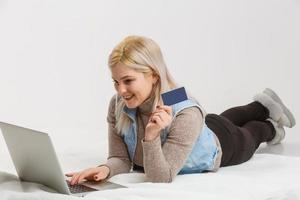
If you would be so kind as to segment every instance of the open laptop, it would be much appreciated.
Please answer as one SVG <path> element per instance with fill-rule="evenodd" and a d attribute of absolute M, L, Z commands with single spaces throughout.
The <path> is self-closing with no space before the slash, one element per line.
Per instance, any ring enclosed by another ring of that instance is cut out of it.
<path fill-rule="evenodd" d="M 96 184 L 88 181 L 81 184 L 71 186 L 68 182 L 67 179 L 63 173 L 50 138 L 48 134 L 41 132 L 2 122 L 0 122 L 0 127 L 18 175 L 21 181 L 40 183 L 53 189 L 60 193 L 78 196 L 83 196 L 92 191 L 121 188 L 126 187 L 121 185 L 107 181 L 105 182 Z"/>

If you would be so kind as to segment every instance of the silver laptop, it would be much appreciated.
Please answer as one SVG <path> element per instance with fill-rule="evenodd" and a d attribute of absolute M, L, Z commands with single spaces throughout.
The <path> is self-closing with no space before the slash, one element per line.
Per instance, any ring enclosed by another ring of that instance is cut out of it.
<path fill-rule="evenodd" d="M 77 196 L 83 196 L 92 191 L 104 190 L 109 189 L 123 188 L 126 187 L 109 181 L 102 183 L 85 182 L 81 184 L 71 186 L 66 179 L 63 173 L 50 138 L 48 134 L 41 132 L 2 122 L 0 122 L 0 127 L 18 175 L 21 181 L 40 183 L 53 189 L 62 194 L 69 194 Z"/>

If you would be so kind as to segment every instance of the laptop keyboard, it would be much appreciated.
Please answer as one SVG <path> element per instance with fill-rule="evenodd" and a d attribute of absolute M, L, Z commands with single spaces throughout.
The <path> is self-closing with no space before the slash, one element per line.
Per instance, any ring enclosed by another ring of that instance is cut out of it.
<path fill-rule="evenodd" d="M 76 193 L 82 193 L 87 192 L 96 191 L 96 189 L 92 188 L 82 185 L 81 184 L 71 185 L 69 181 L 66 181 L 69 188 L 70 192 L 75 194 Z"/>

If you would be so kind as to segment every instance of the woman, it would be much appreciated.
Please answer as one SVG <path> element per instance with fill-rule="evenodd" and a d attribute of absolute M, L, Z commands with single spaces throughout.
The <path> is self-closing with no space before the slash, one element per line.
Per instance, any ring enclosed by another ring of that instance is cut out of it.
<path fill-rule="evenodd" d="M 152 39 L 136 36 L 129 36 L 114 48 L 109 58 L 109 65 L 117 94 L 111 99 L 107 118 L 109 130 L 109 156 L 105 164 L 67 175 L 71 177 L 71 184 L 76 184 L 85 179 L 90 180 L 100 181 L 121 173 L 128 173 L 131 169 L 142 170 L 150 182 L 171 182 L 177 174 L 198 173 L 205 171 L 216 171 L 219 167 L 240 164 L 250 159 L 260 144 L 264 142 L 271 144 L 276 144 L 283 140 L 285 133 L 283 126 L 292 127 L 296 124 L 292 114 L 281 101 L 274 91 L 267 89 L 254 97 L 254 102 L 244 106 L 232 108 L 219 115 L 213 114 L 206 114 L 197 101 L 191 98 L 187 100 L 171 106 L 162 105 L 161 94 L 177 87 L 166 66 L 159 46 Z"/>

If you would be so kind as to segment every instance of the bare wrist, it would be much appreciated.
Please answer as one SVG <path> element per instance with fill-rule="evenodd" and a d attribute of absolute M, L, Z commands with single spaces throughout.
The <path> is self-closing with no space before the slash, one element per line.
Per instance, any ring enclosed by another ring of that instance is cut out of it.
<path fill-rule="evenodd" d="M 152 141 L 158 137 L 158 135 L 146 135 L 144 139 L 144 141 Z"/>

